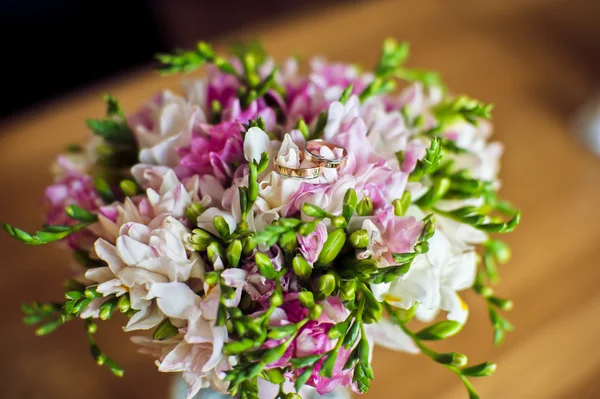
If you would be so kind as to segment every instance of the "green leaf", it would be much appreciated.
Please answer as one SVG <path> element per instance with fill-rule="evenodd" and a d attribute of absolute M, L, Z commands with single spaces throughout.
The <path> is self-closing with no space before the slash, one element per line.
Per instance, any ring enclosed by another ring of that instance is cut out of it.
<path fill-rule="evenodd" d="M 422 340 L 441 340 L 452 336 L 458 333 L 462 328 L 462 324 L 456 321 L 450 320 L 446 320 L 437 323 L 431 326 L 425 328 L 416 333 L 416 337 Z"/>
<path fill-rule="evenodd" d="M 345 89 L 342 94 L 339 100 L 342 104 L 345 104 L 352 93 L 353 88 L 353 84 L 351 82 Z"/>
<path fill-rule="evenodd" d="M 296 379 L 294 387 L 295 387 L 296 392 L 299 392 L 300 390 L 306 383 L 311 376 L 314 370 L 314 367 L 308 367 L 308 368 L 304 370 L 300 376 Z"/>
<path fill-rule="evenodd" d="M 124 117 L 124 113 L 123 110 L 115 97 L 113 97 L 110 93 L 106 93 L 104 97 L 104 100 L 107 106 L 107 110 L 106 113 L 108 117 L 117 116 Z"/>
<path fill-rule="evenodd" d="M 15 238 L 29 245 L 40 245 L 60 240 L 68 236 L 85 228 L 90 224 L 87 223 L 83 223 L 70 226 L 46 226 L 44 230 L 38 231 L 33 235 L 5 223 L 0 223 L 0 227 L 10 235 Z"/>
<path fill-rule="evenodd" d="M 135 142 L 133 134 L 128 125 L 123 121 L 108 119 L 86 119 L 86 124 L 93 133 L 101 137 L 109 143 L 114 144 L 131 144 Z"/>
<path fill-rule="evenodd" d="M 94 185 L 97 192 L 105 203 L 110 204 L 116 201 L 116 197 L 111 188 L 109 184 L 105 179 L 99 177 L 94 179 Z"/>

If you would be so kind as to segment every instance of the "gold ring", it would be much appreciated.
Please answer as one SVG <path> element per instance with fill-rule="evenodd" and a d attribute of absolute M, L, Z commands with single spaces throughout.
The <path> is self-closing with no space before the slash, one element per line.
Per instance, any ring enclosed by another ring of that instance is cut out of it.
<path fill-rule="evenodd" d="M 284 166 L 274 161 L 274 170 L 279 174 L 285 176 L 294 178 L 307 179 L 312 179 L 317 178 L 323 175 L 323 170 L 321 165 L 313 167 L 303 168 L 295 168 Z M 304 152 L 300 152 L 300 158 L 304 160 Z"/>
<path fill-rule="evenodd" d="M 323 167 L 328 168 L 340 168 L 346 163 L 348 154 L 345 148 L 330 142 L 319 139 L 306 141 L 305 146 L 305 154 L 307 158 L 313 161 Z M 323 147 L 328 147 L 332 152 L 339 147 L 342 151 L 342 156 L 338 158 L 328 159 L 320 155 L 320 149 Z"/>

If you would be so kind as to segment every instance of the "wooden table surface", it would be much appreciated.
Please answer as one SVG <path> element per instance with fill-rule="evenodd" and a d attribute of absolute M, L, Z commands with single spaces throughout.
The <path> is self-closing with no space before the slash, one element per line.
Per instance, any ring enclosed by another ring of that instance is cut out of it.
<path fill-rule="evenodd" d="M 507 239 L 513 249 L 513 261 L 502 269 L 503 281 L 497 293 L 515 299 L 516 306 L 509 318 L 518 326 L 500 349 L 491 345 L 491 332 L 483 304 L 474 295 L 466 294 L 472 310 L 470 321 L 462 333 L 439 346 L 462 351 L 474 362 L 492 359 L 500 365 L 495 376 L 474 381 L 484 399 L 523 398 L 600 398 L 600 352 L 597 341 L 600 334 L 600 256 L 598 212 L 600 201 L 600 162 L 575 140 L 569 128 L 573 109 L 592 92 L 590 68 L 574 50 L 583 48 L 581 38 L 591 38 L 590 18 L 597 18 L 593 2 L 554 1 L 491 2 L 430 0 L 415 2 L 364 2 L 306 15 L 260 27 L 237 37 L 261 36 L 266 46 L 279 60 L 291 53 L 307 56 L 318 52 L 331 58 L 374 65 L 384 36 L 412 41 L 411 65 L 439 69 L 452 89 L 495 104 L 496 137 L 506 144 L 502 175 L 504 195 L 523 209 L 523 225 Z M 126 370 L 124 379 L 116 379 L 105 369 L 97 367 L 88 355 L 82 323 L 70 323 L 49 337 L 37 338 L 20 321 L 19 303 L 28 300 L 60 300 L 62 281 L 68 277 L 67 255 L 55 246 L 27 247 L 0 234 L 0 253 L 3 273 L 0 282 L 1 339 L 0 384 L 3 398 L 166 398 L 170 376 L 156 372 L 150 358 L 139 356 L 115 320 L 101 327 L 97 340 Z M 31 230 L 43 222 L 39 199 L 50 178 L 47 165 L 66 144 L 85 139 L 84 118 L 103 114 L 102 93 L 110 90 L 129 111 L 163 87 L 177 87 L 177 78 L 162 78 L 145 69 L 99 84 L 22 115 L 0 126 L 0 219 Z M 457 377 L 427 359 L 378 349 L 375 353 L 375 380 L 366 398 L 450 399 L 467 397 Z M 24 90 L 36 90 L 24 83 Z"/>

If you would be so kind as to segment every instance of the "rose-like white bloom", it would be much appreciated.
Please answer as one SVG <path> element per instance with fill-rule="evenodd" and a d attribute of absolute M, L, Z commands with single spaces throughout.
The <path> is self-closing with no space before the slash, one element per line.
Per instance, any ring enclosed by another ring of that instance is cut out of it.
<path fill-rule="evenodd" d="M 143 163 L 170 166 L 176 166 L 179 162 L 179 156 L 176 150 L 180 147 L 188 145 L 191 140 L 191 135 L 194 125 L 206 121 L 206 117 L 199 106 L 190 104 L 187 100 L 166 90 L 156 102 L 148 104 L 145 117 L 149 121 L 132 126 L 140 148 L 140 161 Z"/>
<path fill-rule="evenodd" d="M 200 278 L 203 274 L 203 265 L 195 253 L 188 253 L 184 245 L 184 237 L 190 232 L 181 222 L 170 216 L 159 216 L 147 225 L 139 223 L 127 223 L 121 226 L 115 246 L 101 238 L 96 241 L 95 250 L 98 257 L 106 262 L 109 266 L 91 269 L 86 272 L 86 278 L 99 283 L 97 290 L 106 296 L 114 293 L 118 296 L 129 293 L 132 308 L 139 311 L 129 320 L 125 330 L 148 329 L 154 327 L 164 319 L 165 315 L 158 308 L 150 292 L 154 283 L 183 282 L 193 277 Z"/>
<path fill-rule="evenodd" d="M 261 156 L 263 152 L 269 152 L 271 141 L 268 135 L 261 129 L 257 127 L 252 127 L 247 131 L 244 139 L 244 143 L 243 147 L 245 159 L 249 162 L 260 162 Z"/>
<path fill-rule="evenodd" d="M 471 287 L 474 283 L 476 271 L 476 253 L 472 250 L 461 253 L 455 253 L 452 249 L 450 243 L 443 233 L 437 230 L 429 240 L 429 251 L 425 254 L 418 255 L 414 260 L 408 273 L 394 281 L 391 285 L 385 299 L 390 304 L 404 309 L 408 309 L 418 302 L 416 317 L 423 321 L 432 321 L 440 310 L 448 312 L 448 319 L 465 323 L 468 316 L 468 308 L 457 292 Z"/>

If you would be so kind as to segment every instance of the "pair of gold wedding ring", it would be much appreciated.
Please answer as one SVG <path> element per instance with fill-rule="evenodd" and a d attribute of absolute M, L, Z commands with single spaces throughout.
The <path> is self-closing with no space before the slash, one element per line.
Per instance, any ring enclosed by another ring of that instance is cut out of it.
<path fill-rule="evenodd" d="M 305 142 L 304 151 L 301 151 L 300 158 L 310 160 L 317 166 L 293 168 L 284 166 L 274 161 L 274 170 L 281 175 L 288 177 L 307 179 L 313 179 L 322 176 L 324 168 L 330 168 L 339 169 L 345 164 L 348 156 L 346 149 L 333 143 L 318 139 Z M 320 155 L 322 147 L 327 147 L 333 152 L 337 149 L 343 150 L 340 157 L 332 159 L 328 159 Z"/>

